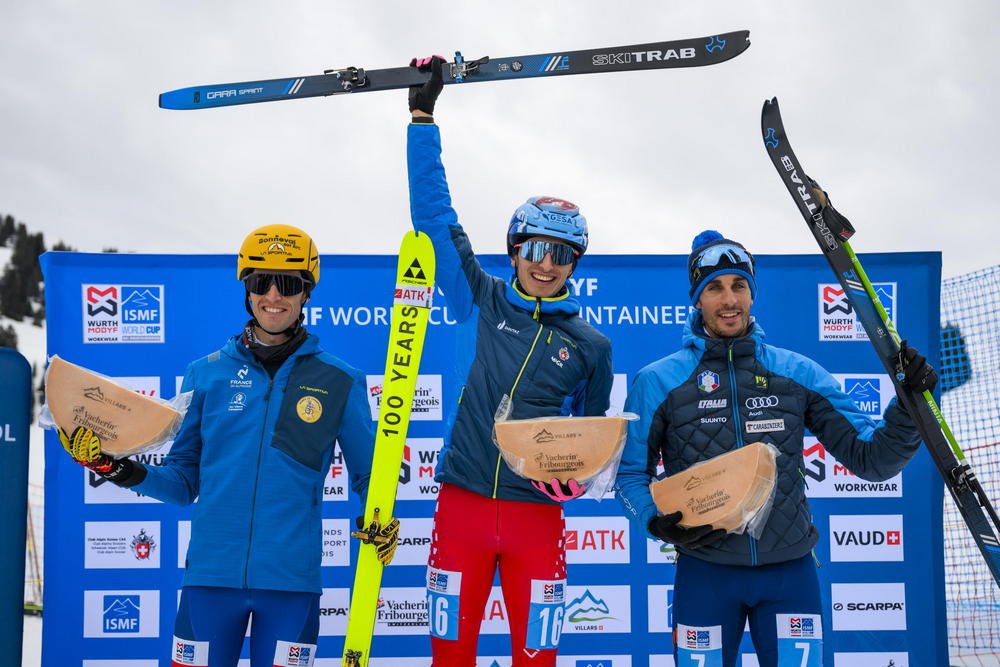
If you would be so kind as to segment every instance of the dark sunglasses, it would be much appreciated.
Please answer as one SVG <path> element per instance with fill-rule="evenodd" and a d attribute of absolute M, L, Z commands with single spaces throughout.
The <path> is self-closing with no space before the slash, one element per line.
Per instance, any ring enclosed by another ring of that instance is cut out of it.
<path fill-rule="evenodd" d="M 269 291 L 272 284 L 276 285 L 279 293 L 283 296 L 287 297 L 296 295 L 302 292 L 310 283 L 297 275 L 254 272 L 247 276 L 243 281 L 248 291 L 256 295 L 264 295 Z"/>
<path fill-rule="evenodd" d="M 530 262 L 537 263 L 542 261 L 546 254 L 550 254 L 553 264 L 561 266 L 571 264 L 576 260 L 580 253 L 570 246 L 562 243 L 540 240 L 530 240 L 513 246 L 519 250 L 519 255 Z"/>

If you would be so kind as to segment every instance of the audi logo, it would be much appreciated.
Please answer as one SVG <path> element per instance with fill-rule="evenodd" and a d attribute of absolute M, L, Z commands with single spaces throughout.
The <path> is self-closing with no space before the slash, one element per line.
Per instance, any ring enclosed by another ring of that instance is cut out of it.
<path fill-rule="evenodd" d="M 778 396 L 770 395 L 770 396 L 758 397 L 753 397 L 746 399 L 745 406 L 749 409 L 758 409 L 770 407 L 776 407 L 779 402 Z"/>

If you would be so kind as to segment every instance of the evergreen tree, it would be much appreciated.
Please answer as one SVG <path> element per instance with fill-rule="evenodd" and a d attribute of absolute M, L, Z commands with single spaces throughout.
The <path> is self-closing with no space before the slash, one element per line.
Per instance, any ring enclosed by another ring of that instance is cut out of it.
<path fill-rule="evenodd" d="M 16 332 L 12 326 L 4 326 L 0 325 L 0 347 L 5 347 L 17 350 L 17 337 Z"/>
<path fill-rule="evenodd" d="M 0 218 L 0 246 L 7 246 L 9 239 L 13 236 L 15 229 L 14 217 L 7 215 Z"/>

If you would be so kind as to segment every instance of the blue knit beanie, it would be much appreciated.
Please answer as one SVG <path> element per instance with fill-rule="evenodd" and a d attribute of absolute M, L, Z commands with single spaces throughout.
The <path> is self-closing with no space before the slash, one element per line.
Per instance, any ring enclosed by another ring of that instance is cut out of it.
<path fill-rule="evenodd" d="M 744 277 L 748 282 L 752 298 L 756 299 L 757 287 L 754 274 L 754 258 L 741 244 L 725 238 L 716 230 L 705 230 L 696 236 L 692 243 L 692 250 L 688 260 L 691 303 L 696 304 L 704 287 L 719 274 L 736 274 Z"/>

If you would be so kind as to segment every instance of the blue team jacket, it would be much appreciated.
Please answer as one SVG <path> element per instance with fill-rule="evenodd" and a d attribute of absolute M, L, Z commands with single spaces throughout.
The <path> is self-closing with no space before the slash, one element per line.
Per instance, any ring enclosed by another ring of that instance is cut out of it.
<path fill-rule="evenodd" d="M 610 341 L 577 314 L 581 306 L 566 290 L 555 298 L 537 298 L 524 295 L 515 284 L 487 274 L 481 267 L 453 209 L 442 163 L 439 128 L 432 124 L 410 124 L 408 132 L 408 159 L 411 214 L 414 229 L 428 234 L 435 247 L 438 285 L 446 296 L 451 315 L 459 322 L 454 379 L 462 389 L 457 407 L 449 413 L 445 439 L 435 480 L 451 483 L 484 496 L 519 501 L 554 503 L 503 464 L 491 436 L 495 415 L 504 395 L 511 396 L 511 419 L 564 415 L 605 415 L 613 378 Z"/>
<path fill-rule="evenodd" d="M 148 468 L 146 479 L 132 490 L 173 504 L 188 505 L 196 499 L 183 585 L 321 592 L 322 518 L 323 489 L 336 441 L 341 445 L 349 470 L 352 488 L 359 493 L 366 491 L 373 449 L 374 431 L 367 399 L 365 377 L 357 370 L 320 349 L 318 338 L 311 334 L 281 366 L 272 379 L 237 335 L 224 348 L 188 365 L 181 391 L 193 391 L 193 398 L 172 447 L 162 466 Z"/>
<path fill-rule="evenodd" d="M 860 478 L 877 482 L 896 475 L 917 451 L 920 441 L 911 419 L 893 400 L 885 411 L 885 421 L 876 422 L 860 411 L 827 371 L 801 354 L 764 344 L 764 331 L 755 323 L 747 336 L 735 339 L 715 339 L 704 336 L 700 312 L 696 310 L 684 331 L 682 349 L 643 368 L 633 379 L 625 409 L 639 414 L 640 420 L 630 423 L 626 445 L 616 480 L 616 494 L 636 529 L 646 535 L 649 521 L 657 512 L 648 487 L 661 457 L 668 476 L 684 470 L 692 465 L 758 440 L 778 447 L 776 488 L 773 508 L 759 540 L 733 533 L 710 545 L 680 551 L 711 562 L 740 565 L 758 565 L 788 561 L 806 555 L 818 540 L 805 493 L 803 435 L 806 428 L 841 462 Z"/>

